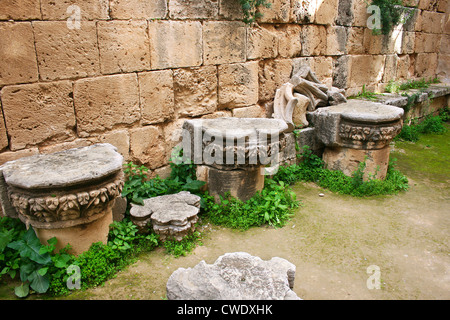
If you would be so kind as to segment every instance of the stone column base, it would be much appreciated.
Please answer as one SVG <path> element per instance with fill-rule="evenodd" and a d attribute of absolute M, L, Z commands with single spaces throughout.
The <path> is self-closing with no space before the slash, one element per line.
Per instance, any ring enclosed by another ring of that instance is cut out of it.
<path fill-rule="evenodd" d="M 341 170 L 345 175 L 350 176 L 357 170 L 360 162 L 366 161 L 366 167 L 364 171 L 364 180 L 367 180 L 369 173 L 373 177 L 380 180 L 384 180 L 386 176 L 389 160 L 390 149 L 389 145 L 381 149 L 375 150 L 367 150 L 355 149 L 344 147 L 334 147 L 336 148 L 326 147 L 323 154 L 323 159 L 327 169 L 334 170 Z"/>
<path fill-rule="evenodd" d="M 241 200 L 246 201 L 252 197 L 257 192 L 262 190 L 264 186 L 264 166 L 257 166 L 229 169 L 230 170 L 206 166 L 198 166 L 197 171 L 197 179 L 207 182 L 205 186 L 209 193 L 211 195 L 215 197 L 216 202 L 221 201 L 219 196 L 223 196 L 227 191 L 232 196 Z"/>
<path fill-rule="evenodd" d="M 48 245 L 47 240 L 55 236 L 58 241 L 55 250 L 57 251 L 63 248 L 68 244 L 72 245 L 69 253 L 76 255 L 88 250 L 93 243 L 98 242 L 107 243 L 110 224 L 113 222 L 112 210 L 110 206 L 103 216 L 89 223 L 79 225 L 71 227 L 65 228 L 46 229 L 34 227 L 37 236 L 43 245 Z"/>

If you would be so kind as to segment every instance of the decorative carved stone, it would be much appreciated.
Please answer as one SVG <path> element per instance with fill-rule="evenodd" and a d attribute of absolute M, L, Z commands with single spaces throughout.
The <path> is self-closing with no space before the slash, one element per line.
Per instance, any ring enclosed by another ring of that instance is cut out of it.
<path fill-rule="evenodd" d="M 169 238 L 174 238 L 180 242 L 182 238 L 195 230 L 195 224 L 198 219 L 197 215 L 200 209 L 200 197 L 187 191 L 183 191 L 176 194 L 165 195 L 151 198 L 144 200 L 144 206 L 132 204 L 130 211 L 131 219 L 134 224 L 138 226 L 140 232 L 144 233 L 148 232 L 148 229 L 151 223 L 153 229 L 160 237 L 162 241 Z"/>
<path fill-rule="evenodd" d="M 327 146 L 336 147 L 344 147 L 367 150 L 380 149 L 385 147 L 402 130 L 402 125 L 403 109 L 374 102 L 355 99 L 343 104 L 329 107 L 321 108 L 310 114 L 319 139 Z"/>
<path fill-rule="evenodd" d="M 85 229 L 96 220 L 105 220 L 105 226 L 112 217 L 112 208 L 115 199 L 121 195 L 123 186 L 122 157 L 117 151 L 115 147 L 109 144 L 98 144 L 92 146 L 72 149 L 51 154 L 37 155 L 8 162 L 0 167 L 2 190 L 2 207 L 7 209 L 6 214 L 12 217 L 17 217 L 27 225 L 31 225 L 39 236 L 51 237 L 54 229 L 54 234 L 64 235 L 64 230 L 73 235 L 60 240 L 58 245 L 64 247 L 64 240 L 71 244 L 74 252 L 81 252 L 89 248 L 89 243 L 84 243 L 82 248 L 78 247 L 77 231 L 72 228 L 79 227 Z M 100 241 L 106 241 L 107 233 L 92 230 L 93 239 Z M 44 244 L 46 239 L 40 238 Z"/>
<path fill-rule="evenodd" d="M 343 94 L 344 90 L 333 87 L 330 89 L 321 83 L 316 76 L 308 66 L 302 66 L 292 77 L 289 82 L 280 87 L 276 92 L 274 102 L 274 112 L 273 117 L 276 119 L 282 119 L 287 123 L 288 128 L 287 132 L 292 132 L 295 128 L 308 126 L 309 124 L 306 118 L 306 112 L 315 110 L 319 107 L 324 107 L 328 105 L 333 105 L 347 101 Z"/>
<path fill-rule="evenodd" d="M 401 131 L 403 123 L 402 119 L 404 111 L 400 108 L 364 100 L 350 100 L 349 102 L 329 107 L 320 108 L 310 114 L 318 138 L 325 146 L 323 159 L 329 169 L 342 171 L 348 176 L 356 169 L 359 162 L 366 161 L 365 179 L 369 173 L 380 179 L 385 178 L 389 161 L 389 144 L 396 135 Z"/>
<path fill-rule="evenodd" d="M 209 174 L 204 175 L 206 178 L 207 188 L 218 202 L 220 195 L 229 192 L 240 199 L 246 201 L 264 186 L 265 165 L 271 164 L 272 168 L 277 168 L 279 163 L 280 134 L 288 129 L 287 125 L 282 119 L 250 118 L 218 118 L 216 119 L 201 119 L 185 120 L 183 127 L 183 153 L 185 161 L 191 161 L 195 164 L 209 166 Z M 236 193 L 237 186 L 245 186 L 246 191 Z"/>

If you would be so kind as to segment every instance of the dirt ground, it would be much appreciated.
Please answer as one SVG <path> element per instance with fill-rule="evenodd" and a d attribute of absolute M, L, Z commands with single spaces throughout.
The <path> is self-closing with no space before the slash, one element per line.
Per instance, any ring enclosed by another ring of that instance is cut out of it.
<path fill-rule="evenodd" d="M 166 294 L 165 285 L 172 272 L 181 267 L 192 267 L 202 260 L 212 264 L 219 256 L 229 252 L 243 251 L 267 259 L 276 256 L 284 258 L 296 265 L 295 292 L 304 299 L 450 299 L 450 258 L 449 241 L 450 219 L 450 155 L 449 151 L 450 137 L 448 133 L 444 135 L 425 137 L 415 144 L 407 143 L 396 143 L 391 157 L 398 157 L 398 167 L 409 179 L 410 189 L 397 195 L 362 198 L 334 194 L 311 183 L 299 183 L 293 187 L 302 204 L 286 227 L 276 229 L 268 227 L 255 228 L 242 232 L 206 224 L 202 243 L 193 252 L 184 257 L 174 258 L 160 248 L 141 256 L 138 261 L 102 286 L 85 291 L 76 292 L 64 298 L 74 299 L 165 299 Z M 380 268 L 381 289 L 369 289 L 366 284 L 369 276 L 366 269 L 373 264 Z M 421 156 L 428 160 L 420 160 Z M 318 196 L 323 192 L 325 196 Z"/>

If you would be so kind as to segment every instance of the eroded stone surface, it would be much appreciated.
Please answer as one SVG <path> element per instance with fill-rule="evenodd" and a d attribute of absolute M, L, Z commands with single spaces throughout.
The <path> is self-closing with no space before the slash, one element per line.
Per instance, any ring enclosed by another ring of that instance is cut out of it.
<path fill-rule="evenodd" d="M 37 189 L 60 188 L 70 187 L 82 184 L 108 176 L 121 170 L 123 157 L 117 152 L 115 147 L 109 144 L 96 144 L 96 145 L 68 150 L 51 154 L 39 155 L 23 158 L 7 163 L 2 167 L 3 175 L 7 184 L 15 187 L 29 189 Z"/>
<path fill-rule="evenodd" d="M 313 121 L 317 131 L 317 136 L 326 146 L 339 147 L 346 147 L 358 149 L 380 149 L 388 145 L 393 138 L 399 133 L 402 127 L 402 123 L 403 109 L 374 102 L 361 100 L 351 100 L 346 103 L 318 109 L 312 114 Z"/>
<path fill-rule="evenodd" d="M 170 277 L 166 286 L 168 300 L 174 300 L 296 300 L 300 299 L 292 289 L 294 285 L 296 266 L 284 259 L 275 257 L 267 261 L 244 252 L 226 253 L 220 257 L 212 265 L 202 261 L 193 268 L 178 268 Z"/>
<path fill-rule="evenodd" d="M 3 212 L 9 217 L 18 218 L 27 225 L 31 225 L 36 231 L 41 243 L 46 244 L 51 237 L 56 237 L 58 241 L 58 249 L 70 244 L 72 253 L 78 254 L 88 249 L 92 243 L 100 241 L 106 244 L 109 226 L 112 221 L 112 209 L 115 198 L 120 197 L 123 187 L 122 156 L 117 152 L 115 147 L 109 144 L 98 144 L 92 146 L 77 148 L 50 154 L 41 154 L 8 162 L 0 167 L 0 196 Z"/>
<path fill-rule="evenodd" d="M 144 200 L 144 206 L 140 205 L 132 204 L 130 211 L 131 218 L 134 224 L 139 228 L 141 232 L 147 232 L 150 221 L 154 231 L 159 235 L 161 240 L 174 237 L 177 241 L 181 241 L 183 237 L 195 230 L 195 224 L 198 219 L 197 215 L 200 209 L 200 197 L 187 191 L 183 191 L 176 194 L 165 195 L 151 198 Z"/>

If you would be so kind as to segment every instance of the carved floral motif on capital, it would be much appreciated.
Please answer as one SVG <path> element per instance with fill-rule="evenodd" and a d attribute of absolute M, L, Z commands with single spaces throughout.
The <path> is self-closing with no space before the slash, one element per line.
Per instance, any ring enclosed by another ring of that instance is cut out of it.
<path fill-rule="evenodd" d="M 356 124 L 342 121 L 340 124 L 339 129 L 339 136 L 345 147 L 357 147 L 364 146 L 371 149 L 374 148 L 380 148 L 390 143 L 395 136 L 399 134 L 402 128 L 402 123 L 400 121 L 386 125 L 378 125 Z"/>
<path fill-rule="evenodd" d="M 112 205 L 114 199 L 120 196 L 124 185 L 123 179 L 119 178 L 111 182 L 102 185 L 79 191 L 60 195 L 36 196 L 31 193 L 26 193 L 14 190 L 9 191 L 9 198 L 11 203 L 23 221 L 37 227 L 49 227 L 52 223 L 57 227 L 64 224 L 77 225 L 89 221 L 95 220 L 97 215 L 101 214 Z"/>

